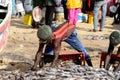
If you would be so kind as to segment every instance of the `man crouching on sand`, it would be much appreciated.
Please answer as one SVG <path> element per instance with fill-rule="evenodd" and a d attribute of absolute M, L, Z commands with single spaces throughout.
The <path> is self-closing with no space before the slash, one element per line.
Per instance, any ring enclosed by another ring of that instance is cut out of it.
<path fill-rule="evenodd" d="M 114 31 L 110 34 L 109 41 L 110 41 L 107 54 L 105 62 L 104 68 L 108 70 L 109 69 L 109 65 L 110 59 L 111 58 L 110 55 L 112 52 L 113 54 L 114 48 L 118 48 L 117 54 L 120 54 L 120 31 Z M 119 69 L 120 67 L 120 62 L 118 67 Z"/>

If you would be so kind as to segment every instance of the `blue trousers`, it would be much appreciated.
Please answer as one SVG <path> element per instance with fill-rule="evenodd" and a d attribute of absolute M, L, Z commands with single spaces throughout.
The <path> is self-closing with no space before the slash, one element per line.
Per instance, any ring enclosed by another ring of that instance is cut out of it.
<path fill-rule="evenodd" d="M 107 4 L 106 0 L 102 0 L 104 1 L 96 1 L 94 5 L 94 29 L 97 30 L 98 26 L 98 12 L 101 7 L 102 10 L 102 18 L 100 24 L 100 30 L 103 30 L 105 21 L 107 8 Z"/>
<path fill-rule="evenodd" d="M 87 59 L 91 58 L 90 57 L 84 46 L 82 44 L 79 38 L 78 39 L 78 35 L 76 31 L 75 31 L 64 41 L 66 42 L 70 45 L 76 50 L 80 52 L 84 52 L 86 60 Z M 46 50 L 45 51 L 46 54 L 53 54 L 53 50 L 54 50 L 53 46 L 47 46 Z"/>

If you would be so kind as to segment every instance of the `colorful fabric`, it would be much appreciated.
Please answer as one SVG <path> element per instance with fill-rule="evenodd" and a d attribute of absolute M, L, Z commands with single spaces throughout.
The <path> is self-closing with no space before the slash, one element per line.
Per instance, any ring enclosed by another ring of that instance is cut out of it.
<path fill-rule="evenodd" d="M 78 8 L 82 8 L 82 0 L 67 0 L 67 1 L 66 5 L 68 9 Z"/>
<path fill-rule="evenodd" d="M 90 0 L 88 0 L 88 7 L 92 6 L 91 5 L 91 4 Z"/>
<path fill-rule="evenodd" d="M 75 25 L 76 25 L 78 18 L 78 10 L 80 9 L 68 9 L 68 18 L 69 22 Z"/>

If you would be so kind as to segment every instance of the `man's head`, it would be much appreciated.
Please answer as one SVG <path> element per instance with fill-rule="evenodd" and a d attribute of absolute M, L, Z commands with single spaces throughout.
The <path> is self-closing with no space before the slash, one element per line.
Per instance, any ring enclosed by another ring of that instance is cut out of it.
<path fill-rule="evenodd" d="M 119 45 L 120 43 L 120 31 L 113 31 L 111 34 L 109 40 L 110 38 L 110 43 L 115 46 Z"/>
<path fill-rule="evenodd" d="M 37 37 L 38 35 L 39 40 L 43 42 L 49 40 L 52 36 L 52 31 L 50 27 L 51 26 L 45 25 L 41 26 L 39 26 L 39 28 L 37 32 Z"/>

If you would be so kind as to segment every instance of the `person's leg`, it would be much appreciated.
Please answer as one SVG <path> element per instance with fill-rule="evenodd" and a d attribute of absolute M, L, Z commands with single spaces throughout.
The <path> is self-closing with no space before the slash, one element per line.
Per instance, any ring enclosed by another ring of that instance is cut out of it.
<path fill-rule="evenodd" d="M 64 12 L 64 17 L 67 21 L 68 19 L 68 11 L 66 5 L 66 3 L 63 4 Z"/>
<path fill-rule="evenodd" d="M 113 21 L 112 25 L 116 23 L 117 21 L 117 17 L 116 19 L 117 14 L 115 13 L 113 17 L 114 17 L 114 21 Z"/>
<path fill-rule="evenodd" d="M 22 17 L 22 12 L 19 12 L 19 17 Z"/>
<path fill-rule="evenodd" d="M 101 8 L 98 12 L 98 27 L 100 27 L 101 17 L 102 16 L 101 13 Z"/>
<path fill-rule="evenodd" d="M 93 13 L 94 17 L 93 15 L 93 20 L 94 24 L 93 22 L 94 28 L 94 30 L 97 30 L 98 26 L 98 12 L 100 8 L 100 6 L 97 6 L 98 4 L 96 1 L 95 4 Z"/>
<path fill-rule="evenodd" d="M 89 66 L 93 66 L 91 60 L 91 59 L 88 53 L 80 41 L 76 32 L 75 30 L 65 41 L 66 42 L 69 44 L 75 49 L 80 52 L 84 52 L 85 56 L 85 59 L 87 63 Z M 50 55 L 54 55 L 53 54 L 54 47 L 52 47 L 48 45 L 46 48 L 45 53 Z"/>
<path fill-rule="evenodd" d="M 78 10 L 80 9 L 77 8 L 75 9 L 74 10 L 74 21 L 73 23 L 75 26 L 78 20 Z"/>
<path fill-rule="evenodd" d="M 45 23 L 46 25 L 50 25 L 54 19 L 53 16 L 55 9 L 55 7 L 51 6 L 47 6 L 46 8 L 45 19 Z"/>
<path fill-rule="evenodd" d="M 89 55 L 88 53 L 82 44 L 78 37 L 78 35 L 75 30 L 65 41 L 66 42 L 69 44 L 75 49 L 80 52 L 84 52 L 86 61 L 89 66 L 93 66 Z"/>
<path fill-rule="evenodd" d="M 74 9 L 68 9 L 68 21 L 73 24 L 74 20 Z"/>
<path fill-rule="evenodd" d="M 39 46 L 38 50 L 35 56 L 34 64 L 32 68 L 30 69 L 32 70 L 36 70 L 37 68 L 37 64 L 38 66 L 42 59 L 43 50 L 45 45 L 45 43 L 40 43 Z M 39 67 L 40 67 L 41 66 L 39 66 Z"/>
<path fill-rule="evenodd" d="M 117 15 L 118 13 L 117 19 L 118 23 L 120 23 L 120 4 L 117 10 Z"/>
<path fill-rule="evenodd" d="M 107 3 L 105 1 L 102 6 L 102 17 L 100 25 L 100 30 L 103 30 L 106 17 L 107 7 Z"/>
<path fill-rule="evenodd" d="M 17 17 L 18 17 L 18 12 L 14 15 Z"/>
<path fill-rule="evenodd" d="M 94 30 L 97 30 L 98 26 L 97 27 L 98 21 L 98 12 L 102 5 L 102 18 L 101 22 L 100 26 L 101 24 L 101 29 L 105 28 L 104 27 L 104 24 L 106 15 L 106 11 L 107 5 L 106 0 L 103 1 L 95 2 L 94 9 Z"/>
<path fill-rule="evenodd" d="M 110 58 L 111 60 L 110 53 L 111 55 L 114 49 L 114 47 L 110 42 L 108 49 L 107 55 L 105 59 L 104 66 L 104 68 L 108 70 L 109 68 Z"/>

